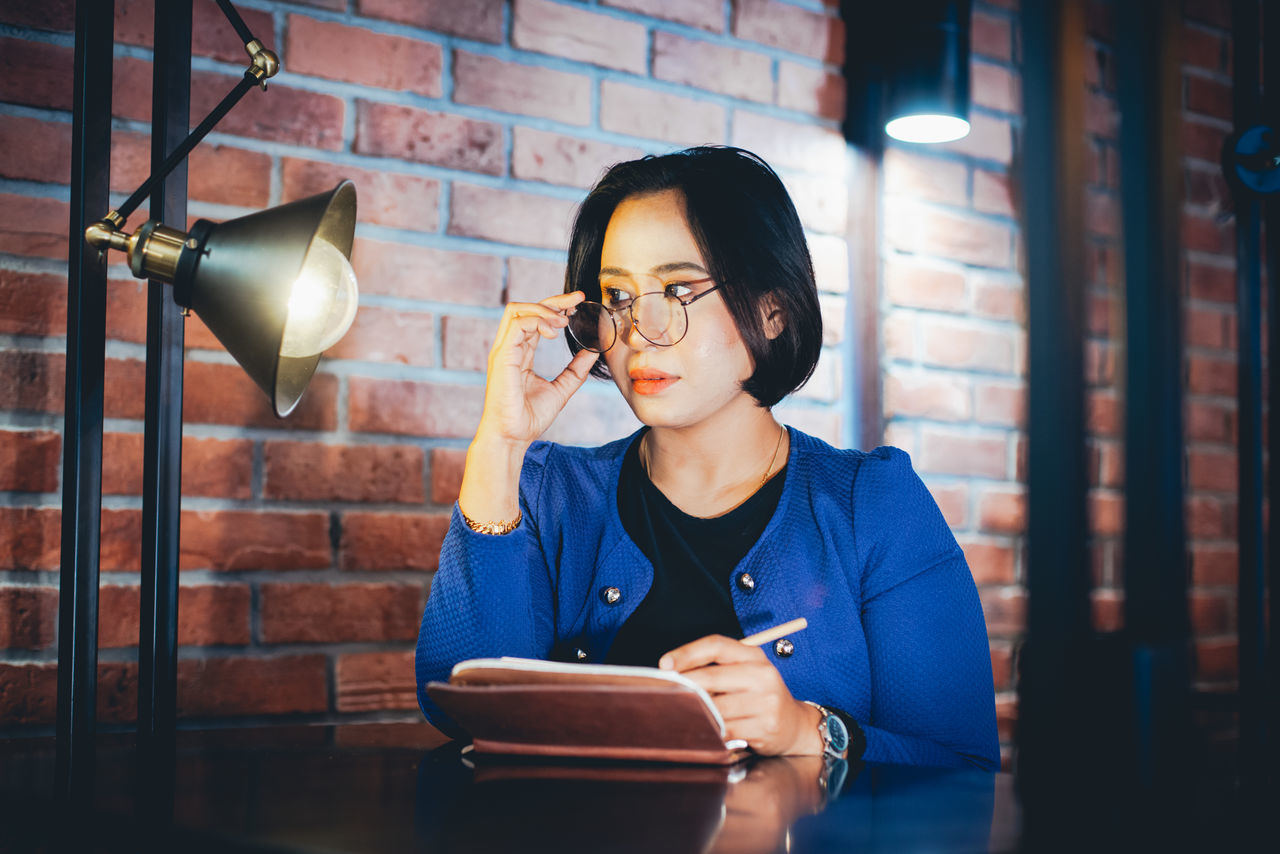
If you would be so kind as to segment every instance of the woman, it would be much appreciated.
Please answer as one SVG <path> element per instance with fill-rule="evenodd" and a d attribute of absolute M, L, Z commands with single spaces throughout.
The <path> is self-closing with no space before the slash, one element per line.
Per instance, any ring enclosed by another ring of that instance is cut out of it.
<path fill-rule="evenodd" d="M 681 672 L 709 690 L 730 732 L 761 754 L 843 754 L 870 761 L 994 768 L 999 764 L 990 661 L 981 607 L 963 555 L 905 453 L 895 449 L 839 450 L 776 421 L 770 407 L 808 380 L 821 350 L 821 323 L 812 267 L 798 216 L 778 177 L 760 158 L 738 148 L 702 147 L 611 167 L 582 204 L 572 230 L 565 294 L 506 307 L 489 359 L 485 404 L 422 623 L 417 652 L 417 681 L 423 713 L 444 730 L 456 729 L 428 699 L 423 688 L 463 659 L 499 655 L 658 666 Z M 590 374 L 611 378 L 645 428 L 625 439 L 591 450 L 536 441 Z M 556 380 L 546 382 L 531 370 L 536 345 L 567 330 L 573 358 Z M 809 628 L 762 649 L 736 639 L 803 615 Z"/>

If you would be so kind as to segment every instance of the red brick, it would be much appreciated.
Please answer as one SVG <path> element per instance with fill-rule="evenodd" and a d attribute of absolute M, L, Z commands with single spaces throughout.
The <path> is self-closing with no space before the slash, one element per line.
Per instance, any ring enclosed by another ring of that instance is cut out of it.
<path fill-rule="evenodd" d="M 719 93 L 733 97 L 767 103 L 773 100 L 773 80 L 772 59 L 767 55 L 704 41 L 689 39 L 669 32 L 655 31 L 653 38 L 652 57 L 654 78 Z"/>
<path fill-rule="evenodd" d="M 331 191 L 343 179 L 350 179 L 357 186 L 358 200 L 357 217 L 359 221 L 416 231 L 434 232 L 438 229 L 440 182 L 435 179 L 386 171 L 365 170 L 347 165 L 287 158 L 282 158 L 282 200 L 289 201 Z"/>
<path fill-rule="evenodd" d="M 775 167 L 788 168 L 820 174 L 831 180 L 839 181 L 845 172 L 846 143 L 838 132 L 810 124 L 799 123 L 738 109 L 733 113 L 733 143 L 758 154 Z"/>
<path fill-rule="evenodd" d="M 844 61 L 845 33 L 843 23 L 837 18 L 812 12 L 773 0 L 735 0 L 733 8 L 733 34 L 739 38 L 754 41 L 790 52 L 804 55 L 838 65 Z"/>
<path fill-rule="evenodd" d="M 340 566 L 344 570 L 433 570 L 437 568 L 442 542 L 449 525 L 449 516 L 445 514 L 402 514 L 346 512 L 343 516 L 343 529 L 340 548 L 341 554 Z"/>
<path fill-rule="evenodd" d="M 997 729 L 1002 746 L 1002 771 L 1008 772 L 1013 770 L 1011 766 L 1012 757 L 1005 755 L 1006 745 L 1014 740 L 1016 731 L 1018 706 L 1015 699 L 997 699 L 996 706 Z"/>
<path fill-rule="evenodd" d="M 436 504 L 451 505 L 457 500 L 465 467 L 466 451 L 459 448 L 433 448 L 430 457 L 431 479 L 431 501 Z"/>
<path fill-rule="evenodd" d="M 237 715 L 271 715 L 325 712 L 328 706 L 327 658 L 321 654 L 263 658 L 203 658 L 178 661 L 178 716 L 199 718 Z"/>
<path fill-rule="evenodd" d="M 15 411 L 29 411 L 59 413 L 63 410 L 65 391 L 65 357 L 61 354 L 10 350 L 0 352 L 0 409 Z"/>
<path fill-rule="evenodd" d="M 1192 449 L 1187 451 L 1188 475 L 1188 485 L 1190 489 L 1229 493 L 1234 494 L 1238 487 L 1238 466 L 1236 453 L 1232 451 L 1212 451 Z"/>
<path fill-rule="evenodd" d="M 976 584 L 983 585 L 1012 584 L 1015 580 L 1015 549 L 1010 545 L 1000 540 L 977 540 L 961 536 L 959 542 Z"/>
<path fill-rule="evenodd" d="M 1195 679 L 1201 681 L 1234 681 L 1238 675 L 1238 642 L 1234 639 L 1228 640 L 1196 640 L 1195 645 Z"/>
<path fill-rule="evenodd" d="M 59 491 L 59 467 L 61 460 L 61 437 L 59 433 L 44 431 L 26 431 L 0 430 L 0 491 L 45 493 Z"/>
<path fill-rule="evenodd" d="M 1007 67 L 981 62 L 974 62 L 970 64 L 971 78 L 971 99 L 974 104 L 1002 112 L 1016 114 L 1021 111 L 1021 98 L 1018 78 Z"/>
<path fill-rule="evenodd" d="M 134 57 L 117 57 L 113 61 L 112 108 L 113 116 L 147 122 L 151 120 L 151 87 L 153 75 L 150 61 Z M 196 116 L 196 109 L 193 104 L 191 114 Z M 193 91 L 196 84 L 193 79 Z"/>
<path fill-rule="evenodd" d="M 1198 21 L 1222 29 L 1231 29 L 1231 4 L 1223 3 L 1218 0 L 1184 0 L 1183 7 L 1183 13 L 1187 19 Z"/>
<path fill-rule="evenodd" d="M 918 466 L 921 471 L 943 474 L 982 477 L 1004 480 L 1009 476 L 1008 446 L 1005 437 L 986 435 L 971 435 L 964 433 L 925 428 L 921 436 L 921 452 L 918 457 Z"/>
<path fill-rule="evenodd" d="M 1202 207 L 1210 214 L 1217 215 L 1232 209 L 1231 192 L 1221 171 L 1217 169 L 1204 169 L 1187 167 L 1184 173 L 1186 177 L 1186 191 L 1184 200 L 1187 204 Z"/>
<path fill-rule="evenodd" d="M 416 27 L 496 44 L 503 40 L 503 0 L 470 0 L 462 4 L 454 0 L 359 0 L 357 9 L 363 15 L 404 23 Z"/>
<path fill-rule="evenodd" d="M 1187 401 L 1186 406 L 1187 421 L 1186 428 L 1188 440 L 1197 441 L 1235 442 L 1234 411 L 1234 402 L 1229 404 L 1194 401 Z"/>
<path fill-rule="evenodd" d="M 403 37 L 379 34 L 366 29 L 319 21 L 303 15 L 290 14 L 283 63 L 292 73 L 300 73 L 372 87 L 411 92 L 428 97 L 438 97 L 443 93 L 441 83 L 443 52 L 438 44 Z"/>
<path fill-rule="evenodd" d="M 823 345 L 829 347 L 837 345 L 844 340 L 848 304 L 846 298 L 842 295 L 828 295 L 819 293 L 819 303 L 823 324 Z"/>
<path fill-rule="evenodd" d="M 1010 267 L 1012 260 L 1012 233 L 1007 225 L 929 208 L 913 202 L 901 199 L 886 203 L 885 229 L 888 245 L 900 251 L 928 255 L 973 265 L 1005 269 Z"/>
<path fill-rule="evenodd" d="M 612 80 L 604 80 L 600 88 L 600 127 L 604 130 L 685 145 L 714 144 L 724 141 L 725 109 L 718 104 L 696 100 Z"/>
<path fill-rule="evenodd" d="M 344 101 L 338 97 L 272 83 L 266 92 L 251 90 L 218 124 L 219 133 L 228 134 L 328 150 L 339 150 L 343 147 Z M 191 115 L 204 116 L 235 86 L 239 78 L 208 72 L 195 72 L 192 76 L 192 92 Z"/>
<path fill-rule="evenodd" d="M 497 242 L 555 249 L 565 249 L 576 206 L 572 201 L 553 197 L 454 182 L 451 192 L 448 234 L 476 238 Z"/>
<path fill-rule="evenodd" d="M 264 444 L 264 479 L 263 494 L 265 498 L 303 501 L 420 503 L 425 499 L 424 478 L 424 452 L 415 446 L 341 446 L 307 442 L 269 441 Z"/>
<path fill-rule="evenodd" d="M 777 105 L 783 108 L 805 112 L 824 118 L 839 121 L 844 119 L 846 107 L 846 88 L 843 76 L 818 68 L 782 60 L 778 65 Z"/>
<path fill-rule="evenodd" d="M 332 565 L 328 515 L 320 512 L 301 513 L 227 510 L 223 511 L 183 511 L 180 565 L 183 569 L 206 568 L 221 571 L 280 569 L 323 569 Z"/>
<path fill-rule="evenodd" d="M 973 209 L 983 212 L 1012 217 L 1016 213 L 1012 196 L 1009 177 L 1006 175 L 975 168 L 973 180 Z"/>
<path fill-rule="evenodd" d="M 884 413 L 886 418 L 901 417 L 917 417 L 948 421 L 966 421 L 972 416 L 970 401 L 970 383 L 968 378 L 926 373 L 914 373 L 892 372 L 885 378 L 884 393 Z"/>
<path fill-rule="evenodd" d="M 968 522 L 969 488 L 965 483 L 927 483 L 930 492 L 949 526 L 954 529 L 965 528 Z"/>
<path fill-rule="evenodd" d="M 1232 117 L 1232 90 L 1230 84 L 1189 74 L 1185 76 L 1186 107 L 1190 112 L 1230 121 Z"/>
<path fill-rule="evenodd" d="M 1238 578 L 1238 553 L 1236 544 L 1218 545 L 1197 544 L 1192 545 L 1191 576 L 1194 585 L 1236 586 Z"/>
<path fill-rule="evenodd" d="M 820 292 L 846 294 L 850 288 L 848 243 L 841 237 L 811 234 L 806 237 L 813 263 L 816 282 Z"/>
<path fill-rule="evenodd" d="M 246 499 L 251 497 L 252 461 L 253 441 L 185 437 L 183 441 L 182 494 L 190 496 L 204 496 Z M 143 435 L 139 433 L 109 433 L 104 436 L 102 490 L 104 494 L 140 495 L 143 487 Z"/>
<path fill-rule="evenodd" d="M 1012 61 L 1013 57 L 1012 45 L 1013 37 L 1011 20 L 1006 17 L 991 15 L 980 12 L 974 12 L 971 19 L 971 50 L 975 54 L 1003 61 Z"/>
<path fill-rule="evenodd" d="M 362 292 L 366 293 L 415 299 L 497 307 L 502 303 L 502 259 L 496 256 L 450 251 L 357 238 L 352 257 L 352 263 Z"/>
<path fill-rule="evenodd" d="M 499 322 L 498 318 L 466 316 L 447 316 L 443 322 L 444 367 L 453 370 L 485 371 L 487 367 L 487 357 L 496 335 Z"/>
<path fill-rule="evenodd" d="M 67 184 L 70 177 L 71 143 L 72 124 L 4 114 L 0 119 L 0 177 L 50 183 Z"/>
<path fill-rule="evenodd" d="M 898 311 L 890 311 L 883 320 L 882 330 L 884 353 L 890 359 L 912 361 L 916 360 L 916 314 Z"/>
<path fill-rule="evenodd" d="M 1120 120 L 1118 107 L 1115 98 L 1101 93 L 1087 93 L 1085 100 L 1085 113 L 1084 117 L 1085 129 L 1087 133 L 1109 140 L 1118 139 L 1119 124 Z"/>
<path fill-rule="evenodd" d="M 56 718 L 57 686 L 56 664 L 18 664 L 0 663 L 0 721 L 11 726 L 42 724 L 52 724 Z"/>
<path fill-rule="evenodd" d="M 565 267 L 564 263 L 520 256 L 513 256 L 508 259 L 508 271 L 507 302 L 536 302 L 549 296 L 562 292 L 564 287 Z"/>
<path fill-rule="evenodd" d="M 58 610 L 58 591 L 49 587 L 26 587 L 0 586 L 0 649 L 41 649 L 53 646 L 55 642 L 55 615 Z"/>
<path fill-rule="evenodd" d="M 782 177 L 784 185 L 792 199 L 802 224 L 806 230 L 823 234 L 844 236 L 848 225 L 849 192 L 845 183 L 826 176 L 789 174 Z"/>
<path fill-rule="evenodd" d="M 989 588 L 979 591 L 988 631 L 992 636 L 1006 636 L 1018 634 L 1024 630 L 1026 621 L 1026 596 L 1019 590 L 1013 591 L 1008 588 Z"/>
<path fill-rule="evenodd" d="M 337 378 L 328 374 L 317 373 L 312 379 L 297 408 L 284 420 L 276 416 L 267 397 L 239 366 L 187 360 L 184 366 L 183 419 L 188 424 L 203 423 L 305 429 L 331 430 L 336 428 Z"/>
<path fill-rule="evenodd" d="M 938 150 L 978 159 L 997 162 L 1007 167 L 1011 165 L 1013 157 L 1012 128 L 1009 119 L 997 118 L 981 113 L 974 113 L 969 116 L 970 132 L 964 137 L 955 141 L 939 145 Z"/>
<path fill-rule="evenodd" d="M 1225 256 L 1235 254 L 1235 238 L 1234 225 L 1230 223 L 1220 223 L 1214 218 L 1184 213 L 1181 224 L 1181 236 L 1184 249 L 1193 250 Z"/>
<path fill-rule="evenodd" d="M 924 343 L 923 361 L 927 364 L 956 369 L 991 371 L 1010 374 L 1015 372 L 1015 360 L 1020 344 L 1014 332 L 975 326 L 967 322 L 922 317 L 919 326 Z"/>
<path fill-rule="evenodd" d="M 179 590 L 178 639 L 180 645 L 206 646 L 211 645 L 246 645 L 250 643 L 250 591 L 247 585 L 182 585 Z M 139 644 L 140 587 L 107 584 L 99 588 L 99 648 L 133 647 Z"/>
<path fill-rule="evenodd" d="M 454 85 L 453 100 L 458 103 L 486 107 L 507 112 L 541 117 L 568 124 L 587 125 L 591 120 L 591 80 L 587 76 L 559 71 L 539 66 L 510 62 L 459 50 L 454 53 Z"/>
<path fill-rule="evenodd" d="M 897 305 L 946 311 L 963 311 L 966 306 L 966 292 L 964 276 L 957 272 L 913 263 L 908 259 L 894 257 L 886 260 L 884 270 L 884 287 L 889 300 Z"/>
<path fill-rule="evenodd" d="M 73 31 L 75 24 L 75 4 L 73 0 L 12 0 L 0 7 L 0 21 L 17 26 L 50 31 Z"/>
<path fill-rule="evenodd" d="M 515 0 L 511 36 L 512 45 L 518 48 L 640 74 L 647 72 L 647 29 L 641 24 L 544 0 Z"/>
<path fill-rule="evenodd" d="M 994 688 L 998 690 L 1012 689 L 1012 677 L 1013 673 L 1012 666 L 1012 647 L 1006 643 L 990 643 L 990 652 L 992 667 Z"/>
<path fill-rule="evenodd" d="M 1200 635 L 1211 635 L 1224 634 L 1235 631 L 1235 622 L 1233 615 L 1235 596 L 1199 593 L 1192 593 L 1189 598 L 1190 616 L 1193 634 Z"/>
<path fill-rule="evenodd" d="M 586 140 L 560 134 L 520 126 L 513 128 L 513 143 L 511 159 L 511 173 L 514 178 L 587 188 L 593 185 L 609 166 L 623 161 L 635 159 L 645 154 L 640 149 L 591 140 Z"/>
<path fill-rule="evenodd" d="M 724 30 L 723 3 L 719 0 L 603 0 L 603 5 L 619 8 L 696 27 L 718 33 Z"/>
<path fill-rule="evenodd" d="M 1027 388 L 1022 384 L 993 381 L 977 381 L 975 385 L 974 419 L 978 423 L 1010 427 L 1024 427 L 1026 422 Z"/>
<path fill-rule="evenodd" d="M 1110 6 L 1095 1 L 1084 4 L 1086 34 L 1106 43 L 1115 39 L 1115 24 L 1113 15 Z"/>
<path fill-rule="evenodd" d="M 1091 385 L 1110 385 L 1115 381 L 1116 355 L 1112 346 L 1108 342 L 1086 341 L 1084 353 L 1085 361 L 1085 374 L 1086 382 Z"/>
<path fill-rule="evenodd" d="M 20 507 L 0 507 L 0 570 L 50 570 L 59 568 L 60 556 L 60 512 L 55 509 Z"/>
<path fill-rule="evenodd" d="M 348 382 L 349 429 L 359 432 L 440 437 L 471 438 L 478 423 L 483 404 L 484 390 L 482 386 L 460 386 L 418 382 L 351 377 Z"/>
<path fill-rule="evenodd" d="M 1237 389 L 1237 366 L 1234 358 L 1226 359 L 1205 357 L 1192 355 L 1187 357 L 1188 372 L 1187 377 L 1187 389 L 1190 393 L 1234 397 Z"/>
<path fill-rule="evenodd" d="M 885 192 L 904 195 L 917 200 L 932 201 L 955 206 L 966 206 L 968 199 L 968 167 L 962 162 L 921 155 L 898 148 L 889 148 L 883 153 L 883 176 Z"/>
<path fill-rule="evenodd" d="M 491 122 L 398 105 L 372 102 L 361 99 L 357 101 L 356 137 L 352 149 L 359 153 L 396 158 L 494 175 L 501 174 L 503 166 L 502 126 Z"/>
<path fill-rule="evenodd" d="M 244 45 L 232 25 L 213 0 L 198 0 L 192 6 L 192 53 L 199 56 L 208 56 L 228 62 L 247 66 L 248 58 Z M 153 43 L 154 23 L 154 0 L 120 0 L 115 11 L 115 40 L 122 43 L 151 47 Z M 252 9 L 242 9 L 237 6 L 237 10 L 255 37 L 269 47 L 277 44 L 272 17 L 268 12 Z"/>
<path fill-rule="evenodd" d="M 1099 490 L 1091 490 L 1087 498 L 1088 513 L 1091 524 L 1091 531 L 1098 535 L 1117 535 L 1124 531 L 1124 497 L 1116 493 Z"/>
<path fill-rule="evenodd" d="M 424 603 L 422 585 L 375 583 L 341 584 L 288 584 L 263 584 L 260 593 L 262 640 L 267 643 L 323 643 L 369 641 L 411 640 L 415 638 Z"/>
<path fill-rule="evenodd" d="M 1230 133 L 1229 129 L 1197 119 L 1193 116 L 1188 115 L 1183 117 L 1181 145 L 1185 156 L 1210 162 L 1216 166 L 1220 161 L 1222 147 L 1225 137 Z"/>
<path fill-rule="evenodd" d="M 1102 436 L 1119 437 L 1123 430 L 1123 403 L 1112 391 L 1089 391 L 1086 400 L 1086 428 L 1089 433 Z"/>
<path fill-rule="evenodd" d="M 1185 342 L 1188 346 L 1215 349 L 1224 349 L 1229 347 L 1227 335 L 1229 322 L 1232 316 L 1226 312 L 1188 307 L 1185 311 Z"/>
<path fill-rule="evenodd" d="M 1122 630 L 1124 625 L 1123 594 L 1113 590 L 1093 590 L 1091 594 L 1091 610 L 1093 627 L 1097 632 L 1116 632 Z"/>
<path fill-rule="evenodd" d="M 407 364 L 419 367 L 431 367 L 434 362 L 435 323 L 433 315 L 428 313 L 369 307 L 364 307 L 359 310 L 352 326 L 343 338 L 326 353 L 328 358 Z"/>
<path fill-rule="evenodd" d="M 0 270 L 0 334 L 45 336 L 50 335 L 65 335 L 67 311 L 67 280 L 65 275 L 36 273 L 11 270 Z"/>
<path fill-rule="evenodd" d="M 1124 455 L 1118 442 L 1099 442 L 1098 447 L 1098 486 L 1110 488 L 1119 488 L 1123 486 L 1124 480 Z"/>
<path fill-rule="evenodd" d="M 0 101 L 54 109 L 70 110 L 72 106 L 73 82 L 73 52 L 71 46 L 63 46 L 17 38 L 0 38 Z"/>
<path fill-rule="evenodd" d="M 338 656 L 335 668 L 336 686 L 336 707 L 339 712 L 362 712 L 392 709 L 416 710 L 418 706 L 414 670 L 414 653 L 410 650 L 391 652 L 355 653 Z"/>
<path fill-rule="evenodd" d="M 18 195 L 0 193 L 0 253 L 43 257 L 66 260 L 68 250 L 67 235 L 69 220 L 69 207 L 67 203 L 52 198 L 36 198 Z"/>
<path fill-rule="evenodd" d="M 104 413 L 107 418 L 124 418 L 141 420 L 145 414 L 145 363 L 140 359 L 107 359 L 105 365 L 104 390 Z"/>
<path fill-rule="evenodd" d="M 1020 489 L 988 488 L 980 495 L 978 503 L 979 525 L 980 530 L 986 532 L 1017 534 L 1026 532 L 1026 494 Z"/>

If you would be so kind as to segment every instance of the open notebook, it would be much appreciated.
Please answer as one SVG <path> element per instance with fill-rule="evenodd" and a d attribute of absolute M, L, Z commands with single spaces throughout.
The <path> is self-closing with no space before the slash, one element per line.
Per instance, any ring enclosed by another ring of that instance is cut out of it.
<path fill-rule="evenodd" d="M 506 657 L 463 661 L 454 667 L 448 683 L 432 682 L 427 685 L 428 696 L 472 736 L 475 752 L 510 755 L 572 757 L 728 765 L 748 755 L 745 741 L 726 739 L 724 722 L 709 695 L 701 687 L 680 674 L 648 667 L 574 664 Z"/>

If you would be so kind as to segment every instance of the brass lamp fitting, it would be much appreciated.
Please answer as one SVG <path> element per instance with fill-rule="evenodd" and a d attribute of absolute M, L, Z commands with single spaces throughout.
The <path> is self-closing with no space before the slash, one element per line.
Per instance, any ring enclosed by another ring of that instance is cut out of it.
<path fill-rule="evenodd" d="M 245 48 L 251 59 L 251 67 L 245 71 L 256 78 L 265 92 L 267 86 L 265 80 L 276 75 L 281 66 L 277 55 L 256 39 L 245 44 Z"/>
<path fill-rule="evenodd" d="M 188 235 L 154 221 L 146 222 L 131 235 L 119 230 L 124 221 L 114 210 L 102 220 L 88 227 L 85 232 L 86 241 L 95 248 L 102 250 L 113 249 L 127 253 L 131 271 L 135 277 L 153 279 L 171 283 L 175 280 L 180 255 L 188 243 Z"/>

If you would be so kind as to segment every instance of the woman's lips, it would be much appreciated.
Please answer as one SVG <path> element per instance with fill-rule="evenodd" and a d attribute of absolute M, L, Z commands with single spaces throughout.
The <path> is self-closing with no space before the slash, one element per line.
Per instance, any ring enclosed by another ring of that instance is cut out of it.
<path fill-rule="evenodd" d="M 653 369 L 637 369 L 629 372 L 629 376 L 632 382 L 632 387 L 638 395 L 649 395 L 659 393 L 679 380 L 679 378 Z"/>

